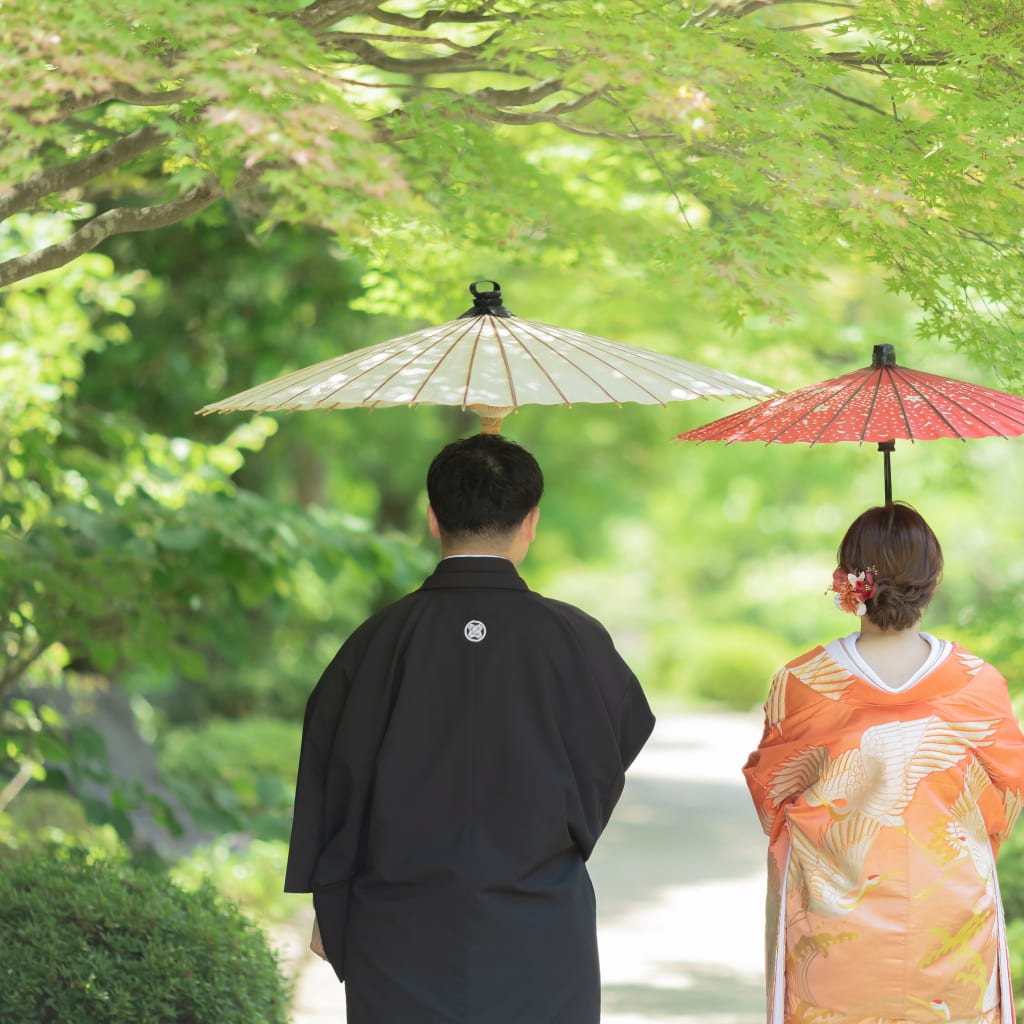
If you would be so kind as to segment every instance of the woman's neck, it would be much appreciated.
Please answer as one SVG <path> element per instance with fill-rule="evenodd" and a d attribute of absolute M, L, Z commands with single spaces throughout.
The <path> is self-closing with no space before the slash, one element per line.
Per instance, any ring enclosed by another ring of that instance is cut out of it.
<path fill-rule="evenodd" d="M 920 620 L 904 630 L 883 629 L 864 616 L 861 621 L 861 631 L 856 643 L 858 654 L 872 669 L 881 680 L 890 686 L 900 686 L 913 676 L 927 660 L 932 649 L 919 630 Z"/>

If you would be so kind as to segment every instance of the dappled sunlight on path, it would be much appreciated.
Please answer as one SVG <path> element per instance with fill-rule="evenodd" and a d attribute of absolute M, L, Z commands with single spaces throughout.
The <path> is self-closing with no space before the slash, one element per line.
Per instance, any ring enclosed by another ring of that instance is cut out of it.
<path fill-rule="evenodd" d="M 644 1022 L 707 1022 L 711 1024 L 756 1024 L 763 1020 L 763 927 L 765 843 L 739 770 L 760 737 L 761 715 L 661 716 L 654 736 L 631 770 L 625 795 L 590 864 L 598 896 L 603 983 L 603 1021 L 607 1024 L 640 1024 Z"/>
<path fill-rule="evenodd" d="M 603 985 L 603 1024 L 756 1024 L 763 1021 L 763 927 L 765 843 L 739 769 L 760 738 L 761 715 L 661 715 L 652 738 L 630 771 L 626 790 L 590 864 L 597 894 Z M 293 1024 L 340 1024 L 345 1020 L 343 991 L 329 967 L 304 952 L 309 926 L 304 919 L 294 933 L 282 933 L 285 959 L 298 974 Z"/>

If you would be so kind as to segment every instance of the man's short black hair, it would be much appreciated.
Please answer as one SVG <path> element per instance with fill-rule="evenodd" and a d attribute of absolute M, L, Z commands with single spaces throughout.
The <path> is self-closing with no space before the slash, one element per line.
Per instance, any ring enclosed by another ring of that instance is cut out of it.
<path fill-rule="evenodd" d="M 430 503 L 442 532 L 449 537 L 506 533 L 517 527 L 540 501 L 544 484 L 542 472 L 535 458 L 521 446 L 499 434 L 478 434 L 449 444 L 434 459 L 427 473 L 427 490 Z"/>

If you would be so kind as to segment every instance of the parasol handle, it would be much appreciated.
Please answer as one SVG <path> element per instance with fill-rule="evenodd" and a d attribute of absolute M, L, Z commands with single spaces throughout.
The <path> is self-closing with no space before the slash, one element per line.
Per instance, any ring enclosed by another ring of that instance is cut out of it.
<path fill-rule="evenodd" d="M 469 409 L 480 417 L 481 425 L 480 433 L 489 434 L 500 434 L 502 421 L 505 415 L 513 411 L 515 407 L 496 407 L 484 405 L 470 405 Z"/>
<path fill-rule="evenodd" d="M 878 450 L 883 453 L 884 461 L 884 481 L 885 503 L 887 506 L 892 504 L 891 454 L 894 450 L 895 446 L 895 440 L 878 441 Z"/>

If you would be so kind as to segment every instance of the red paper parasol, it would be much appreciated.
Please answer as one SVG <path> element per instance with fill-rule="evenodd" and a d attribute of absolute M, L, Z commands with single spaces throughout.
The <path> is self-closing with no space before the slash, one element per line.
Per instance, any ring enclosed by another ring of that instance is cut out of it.
<path fill-rule="evenodd" d="M 885 502 L 892 502 L 890 455 L 897 439 L 928 440 L 944 437 L 964 439 L 992 436 L 1012 437 L 1024 434 L 1024 398 L 1017 395 L 896 365 L 893 345 L 875 345 L 871 366 L 798 390 L 677 435 L 679 441 L 757 441 L 783 443 L 878 442 L 878 450 L 884 452 Z"/>

